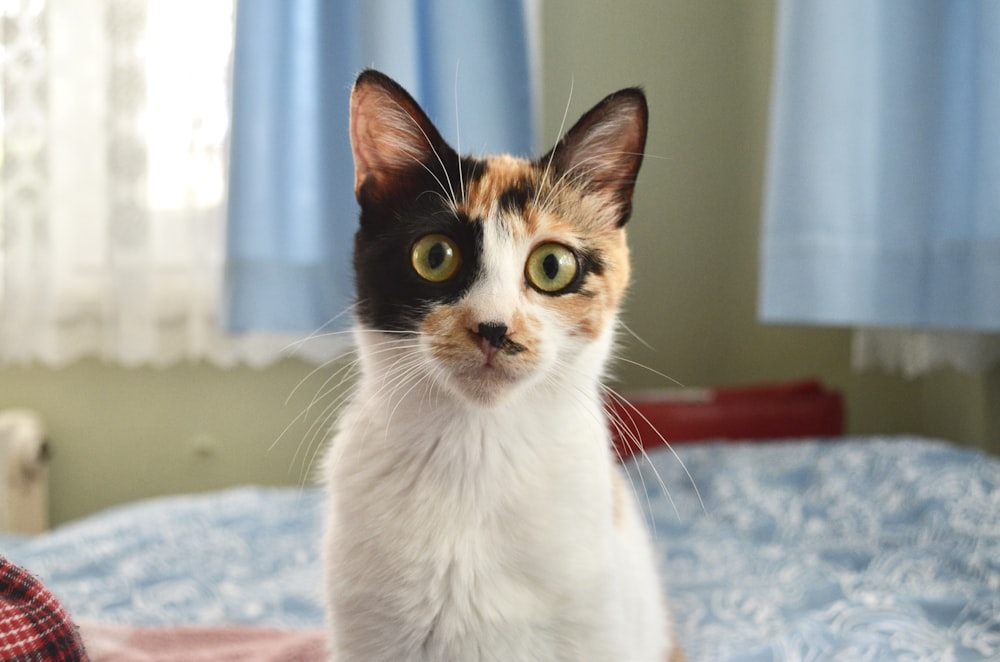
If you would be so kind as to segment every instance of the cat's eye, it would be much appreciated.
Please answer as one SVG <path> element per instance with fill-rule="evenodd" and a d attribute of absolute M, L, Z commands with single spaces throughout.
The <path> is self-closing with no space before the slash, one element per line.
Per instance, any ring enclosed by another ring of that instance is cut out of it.
<path fill-rule="evenodd" d="M 575 282 L 579 266 L 575 253 L 566 246 L 555 243 L 545 243 L 534 249 L 527 260 L 525 272 L 529 283 L 536 289 L 544 293 L 555 294 L 565 289 Z"/>
<path fill-rule="evenodd" d="M 411 260 L 413 268 L 420 277 L 428 281 L 438 283 L 446 281 L 455 276 L 461 265 L 461 256 L 457 244 L 450 238 L 441 234 L 430 234 L 419 239 L 413 246 L 411 253 Z"/>

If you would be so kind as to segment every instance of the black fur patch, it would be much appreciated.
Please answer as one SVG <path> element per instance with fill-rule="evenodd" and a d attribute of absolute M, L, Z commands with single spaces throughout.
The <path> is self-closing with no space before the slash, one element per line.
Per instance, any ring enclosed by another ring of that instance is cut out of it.
<path fill-rule="evenodd" d="M 522 180 L 512 186 L 502 193 L 498 200 L 498 206 L 501 212 L 512 214 L 518 214 L 523 213 L 529 201 L 535 197 L 536 193 L 536 189 L 533 183 L 529 181 Z"/>
<path fill-rule="evenodd" d="M 461 164 L 465 186 L 465 190 L 469 189 L 471 185 L 477 182 L 489 171 L 488 161 L 469 157 L 461 157 Z"/>
<path fill-rule="evenodd" d="M 580 266 L 583 271 L 587 273 L 592 273 L 596 275 L 603 275 L 606 268 L 603 256 L 599 250 L 583 250 L 578 252 L 578 258 L 580 262 Z"/>
<path fill-rule="evenodd" d="M 453 212 L 437 196 L 420 196 L 410 204 L 394 210 L 376 207 L 362 209 L 361 226 L 355 236 L 354 264 L 358 302 L 356 312 L 361 323 L 368 328 L 401 331 L 416 331 L 421 322 L 436 304 L 456 302 L 468 290 L 478 273 L 483 240 L 481 225 Z M 411 260 L 412 247 L 418 239 L 433 232 L 449 236 L 458 247 L 463 262 L 453 279 L 440 283 L 429 282 L 420 277 L 413 268 Z"/>

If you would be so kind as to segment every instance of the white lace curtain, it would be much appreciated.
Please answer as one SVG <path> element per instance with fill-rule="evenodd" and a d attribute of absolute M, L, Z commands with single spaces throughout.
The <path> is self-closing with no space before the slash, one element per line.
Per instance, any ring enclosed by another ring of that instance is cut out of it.
<path fill-rule="evenodd" d="M 0 363 L 65 364 L 88 355 L 127 365 L 165 365 L 184 360 L 205 360 L 222 365 L 267 363 L 278 356 L 289 339 L 257 336 L 232 339 L 221 334 L 219 320 L 224 254 L 226 156 L 229 121 L 228 82 L 232 52 L 233 0 L 21 0 L 2 4 L 3 155 L 0 215 Z"/>

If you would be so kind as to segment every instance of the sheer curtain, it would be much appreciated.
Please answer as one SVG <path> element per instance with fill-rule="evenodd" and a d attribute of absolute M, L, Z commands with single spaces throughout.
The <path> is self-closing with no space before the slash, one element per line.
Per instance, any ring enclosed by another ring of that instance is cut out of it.
<path fill-rule="evenodd" d="M 0 363 L 62 365 L 90 356 L 125 365 L 168 365 L 182 360 L 262 366 L 293 353 L 315 361 L 331 357 L 342 346 L 327 339 L 293 342 L 310 332 L 345 323 L 352 289 L 349 257 L 356 215 L 347 128 L 348 95 L 353 78 L 364 65 L 380 67 L 409 87 L 435 116 L 445 136 L 458 138 L 456 115 L 461 117 L 461 149 L 531 152 L 535 145 L 530 38 L 533 1 L 472 3 L 457 0 L 240 0 L 165 0 L 12 0 L 2 3 L 2 171 L 0 199 Z"/>
<path fill-rule="evenodd" d="M 228 129 L 228 80 L 232 46 L 232 2 L 224 0 L 80 0 L 53 2 L 33 1 L 3 2 L 3 150 L 0 231 L 0 362 L 60 366 L 89 355 L 126 365 L 165 365 L 183 360 L 206 360 L 227 366 L 248 357 L 257 338 L 235 342 L 218 332 L 224 253 L 225 166 Z"/>
<path fill-rule="evenodd" d="M 1000 2 L 913 0 L 841 0 L 787 0 L 780 5 L 762 253 L 761 319 L 768 322 L 836 325 L 855 327 L 854 359 L 857 366 L 881 365 L 913 375 L 940 365 L 981 372 L 1000 357 L 1000 136 Z"/>
<path fill-rule="evenodd" d="M 237 16 L 227 276 L 228 323 L 233 331 L 268 330 L 318 335 L 350 324 L 349 304 L 353 295 L 350 258 L 357 218 L 348 130 L 349 95 L 354 79 L 363 67 L 376 67 L 396 79 L 417 98 L 449 142 L 464 152 L 530 154 L 536 149 L 531 30 L 534 3 L 451 0 L 288 0 L 281 2 L 242 0 Z"/>

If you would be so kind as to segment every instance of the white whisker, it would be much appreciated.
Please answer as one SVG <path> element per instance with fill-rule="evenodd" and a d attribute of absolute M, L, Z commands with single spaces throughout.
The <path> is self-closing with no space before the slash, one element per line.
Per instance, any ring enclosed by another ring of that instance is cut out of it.
<path fill-rule="evenodd" d="M 546 208 L 555 196 L 563 189 L 571 186 L 586 189 L 579 184 L 586 181 L 591 174 L 602 169 L 600 164 L 584 168 L 583 166 L 589 163 L 599 162 L 611 156 L 628 155 L 643 156 L 639 153 L 618 151 L 610 151 L 604 153 L 590 156 L 579 161 L 562 173 L 557 181 L 552 183 L 547 195 L 541 206 Z M 630 185 L 634 184 L 634 178 L 623 178 L 617 181 Z"/>
<path fill-rule="evenodd" d="M 607 393 L 618 400 L 627 410 L 632 412 L 638 416 L 657 436 L 661 442 L 671 453 L 678 462 L 683 470 L 694 490 L 703 512 L 707 512 L 698 487 L 686 465 L 673 447 L 662 434 L 638 408 L 620 394 L 609 387 L 603 386 Z M 644 459 L 650 462 L 650 458 L 645 450 L 640 444 L 640 450 Z"/>
<path fill-rule="evenodd" d="M 632 337 L 637 341 L 648 349 L 652 351 L 657 351 L 654 347 L 643 338 L 634 331 L 623 321 L 619 319 L 618 323 L 620 327 L 628 333 Z"/>
<path fill-rule="evenodd" d="M 574 87 L 574 80 L 571 75 L 570 89 L 557 135 L 562 136 L 564 131 L 573 95 Z M 544 183 L 548 180 L 553 160 L 558 146 L 556 146 L 550 152 L 549 157 L 542 175 L 540 182 Z M 542 187 L 540 185 L 536 190 L 532 204 L 533 208 L 538 206 L 538 197 Z"/>
<path fill-rule="evenodd" d="M 466 195 L 464 187 L 464 179 L 462 171 L 461 154 L 462 156 L 460 124 L 459 99 L 458 88 L 460 59 L 457 58 L 455 68 L 454 94 L 456 134 L 456 149 L 458 156 L 457 162 L 458 172 L 458 176 L 461 192 L 461 200 L 466 201 Z"/>
<path fill-rule="evenodd" d="M 647 464 L 654 475 L 662 491 L 667 498 L 678 520 L 681 521 L 681 516 L 674 500 L 662 477 L 645 450 L 636 426 L 630 414 L 626 413 L 629 417 L 629 424 L 621 419 L 620 415 L 610 409 L 606 405 L 605 410 L 609 419 L 615 427 L 622 439 L 633 448 L 632 458 L 641 457 Z M 652 506 L 642 470 L 635 461 L 637 467 L 652 530 L 656 531 L 655 520 L 652 515 Z M 613 399 L 618 397 L 616 393 L 608 387 L 601 385 L 602 391 Z"/>
<path fill-rule="evenodd" d="M 293 467 L 305 443 L 305 452 L 303 456 L 303 468 L 300 474 L 300 481 L 305 482 L 317 453 L 322 447 L 331 424 L 331 420 L 339 413 L 340 409 L 352 394 L 351 390 L 344 390 L 328 404 L 304 434 L 298 445 L 291 461 Z M 314 449 L 307 462 L 304 455 L 309 454 L 309 448 Z"/>
<path fill-rule="evenodd" d="M 671 382 L 675 385 L 682 388 L 686 388 L 686 386 L 681 382 L 668 375 L 646 365 L 621 356 L 616 356 L 614 360 L 636 366 L 665 379 Z"/>
<path fill-rule="evenodd" d="M 347 314 L 353 312 L 359 302 L 355 302 L 329 319 L 316 329 L 305 337 L 291 342 L 282 349 L 282 353 L 293 353 L 300 347 L 305 344 L 318 338 L 351 333 L 349 329 L 333 332 L 323 332 L 323 330 Z"/>
<path fill-rule="evenodd" d="M 640 470 L 638 474 L 640 485 L 636 486 L 635 480 L 628 466 L 629 458 L 623 456 L 617 447 L 612 442 L 611 447 L 628 481 L 633 495 L 636 500 L 645 500 L 646 506 L 646 512 L 651 528 L 655 536 L 656 529 L 655 520 L 652 515 L 652 507 L 645 479 Z M 571 388 L 572 393 L 580 395 L 580 402 L 584 404 L 586 410 L 596 424 L 602 427 L 613 425 L 620 435 L 630 435 L 635 444 L 639 445 L 633 431 L 624 429 L 624 425 L 612 415 L 605 405 L 602 416 L 595 415 L 587 404 L 587 396 L 590 394 L 575 384 Z M 669 498 L 669 493 L 654 466 L 654 472 L 664 492 Z M 564 369 L 573 370 L 570 366 L 564 364 Z M 675 506 L 675 513 L 680 517 Z M 603 388 L 599 383 L 598 385 L 602 390 Z"/>
<path fill-rule="evenodd" d="M 680 515 L 668 488 L 643 447 L 634 420 L 630 426 L 618 416 L 610 407 L 610 403 L 604 401 L 603 414 L 598 423 L 604 426 L 613 426 L 625 444 L 633 449 L 633 457 L 642 457 L 653 472 L 659 486 L 671 505 L 679 520 Z M 641 469 L 638 474 L 642 490 L 637 490 L 633 477 L 628 468 L 628 458 L 622 456 L 618 448 L 611 444 L 612 448 L 627 476 L 636 499 L 640 500 L 639 492 L 643 493 L 641 499 L 645 500 L 651 527 L 655 533 L 655 522 L 652 518 L 652 509 L 648 490 Z M 613 389 L 597 381 L 596 385 L 599 391 L 612 398 L 622 399 Z M 573 392 L 578 393 L 584 398 L 589 394 L 573 382 L 559 384 L 564 390 L 569 384 Z M 560 372 L 580 373 L 577 369 L 563 360 L 559 360 Z M 587 376 L 581 373 L 581 377 Z"/>
<path fill-rule="evenodd" d="M 436 174 L 420 159 L 415 156 L 409 151 L 408 146 L 403 144 L 397 145 L 397 149 L 410 156 L 413 160 L 424 168 L 437 182 L 444 192 L 450 192 L 450 197 L 456 209 L 458 206 L 458 201 L 455 196 L 455 192 L 451 180 L 444 162 L 441 156 L 425 131 L 418 121 L 400 104 L 394 101 L 399 110 L 410 120 L 423 137 L 425 142 L 430 149 L 440 166 L 448 185 L 446 189 Z"/>

